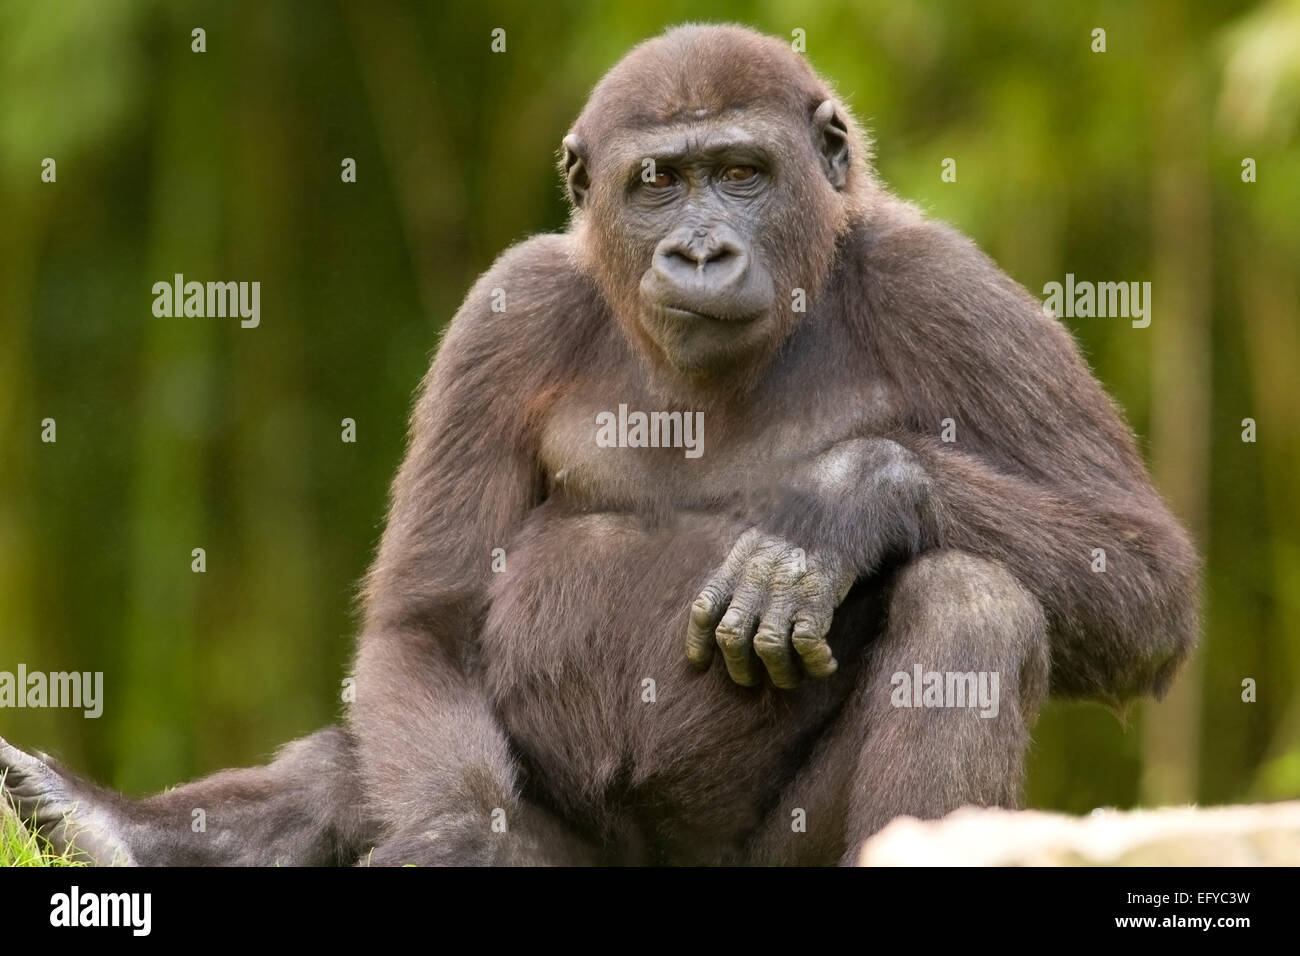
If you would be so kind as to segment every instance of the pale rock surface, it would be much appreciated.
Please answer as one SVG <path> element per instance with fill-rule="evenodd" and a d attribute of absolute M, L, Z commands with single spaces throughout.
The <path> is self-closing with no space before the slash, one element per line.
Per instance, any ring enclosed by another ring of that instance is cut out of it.
<path fill-rule="evenodd" d="M 897 818 L 863 845 L 859 865 L 878 866 L 1120 865 L 1125 866 L 1203 866 L 1300 865 L 1300 802 L 1209 808 L 1175 807 L 1133 811 L 1098 810 L 1083 818 L 1051 813 L 967 807 L 936 821 L 920 821 L 909 817 Z"/>

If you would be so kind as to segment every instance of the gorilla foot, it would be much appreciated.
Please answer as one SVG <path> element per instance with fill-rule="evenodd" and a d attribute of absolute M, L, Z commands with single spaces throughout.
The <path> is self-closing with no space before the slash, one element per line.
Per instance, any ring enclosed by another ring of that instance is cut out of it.
<path fill-rule="evenodd" d="M 0 789 L 21 819 L 49 841 L 56 853 L 69 853 L 82 860 L 99 865 L 134 865 L 135 861 L 124 839 L 124 824 L 119 813 L 107 802 L 97 797 L 93 789 L 58 769 L 46 754 L 31 755 L 0 739 Z"/>

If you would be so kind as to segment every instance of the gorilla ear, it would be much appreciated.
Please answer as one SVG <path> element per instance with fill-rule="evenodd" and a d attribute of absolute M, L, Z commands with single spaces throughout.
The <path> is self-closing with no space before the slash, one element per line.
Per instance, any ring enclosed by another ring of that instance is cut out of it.
<path fill-rule="evenodd" d="M 824 170 L 828 179 L 836 189 L 844 189 L 851 161 L 847 123 L 835 101 L 827 99 L 814 110 L 813 122 Z"/>
<path fill-rule="evenodd" d="M 586 147 L 577 135 L 571 133 L 562 140 L 563 152 L 562 168 L 566 179 L 569 198 L 575 208 L 581 208 L 585 203 L 590 187 L 586 164 Z"/>

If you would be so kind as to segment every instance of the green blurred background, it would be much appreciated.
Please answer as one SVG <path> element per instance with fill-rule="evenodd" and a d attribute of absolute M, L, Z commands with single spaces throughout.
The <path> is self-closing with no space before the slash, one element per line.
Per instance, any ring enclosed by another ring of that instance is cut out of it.
<path fill-rule="evenodd" d="M 566 223 L 555 150 L 594 82 L 629 46 L 674 22 L 738 20 L 783 37 L 804 29 L 809 57 L 874 133 L 883 180 L 969 234 L 1032 293 L 1072 271 L 1079 279 L 1152 281 L 1154 312 L 1150 329 L 1113 319 L 1066 320 L 1141 437 L 1158 484 L 1202 544 L 1207 560 L 1206 632 L 1201 651 L 1166 700 L 1117 716 L 1093 706 L 1053 704 L 1040 720 L 1029 774 L 1030 804 L 1069 810 L 1191 800 L 1207 803 L 1300 796 L 1300 278 L 1300 3 L 775 2 L 621 4 L 492 0 L 461 3 L 3 1 L 0 19 L 0 670 L 103 670 L 105 713 L 96 721 L 69 710 L 0 710 L 0 736 L 61 754 L 71 764 L 135 794 L 226 766 L 263 760 L 278 744 L 336 718 L 355 625 L 355 587 L 380 535 L 387 485 L 401 458 L 408 402 L 444 326 L 473 279 L 512 241 Z M 178 272 L 197 280 L 260 280 L 262 327 L 244 331 L 234 319 L 153 317 L 151 285 Z M 357 159 L 358 182 L 340 182 L 342 158 Z M 57 420 L 57 444 L 40 442 L 40 421 Z M 207 549 L 207 573 L 191 573 L 192 548 Z M 342 418 L 357 420 L 357 443 L 340 441 Z M 1258 443 L 1241 442 L 1244 417 L 1258 421 Z M 957 183 L 940 181 L 943 158 L 957 159 Z M 207 53 L 191 53 L 192 28 L 205 28 Z M 1258 702 L 1242 703 L 1242 679 L 1258 681 Z M 57 183 L 40 181 L 43 158 L 57 160 Z M 1256 159 L 1258 182 L 1242 182 L 1242 158 Z M 490 32 L 506 30 L 506 52 L 492 53 Z M 1091 52 L 1096 27 L 1106 29 L 1106 53 Z"/>

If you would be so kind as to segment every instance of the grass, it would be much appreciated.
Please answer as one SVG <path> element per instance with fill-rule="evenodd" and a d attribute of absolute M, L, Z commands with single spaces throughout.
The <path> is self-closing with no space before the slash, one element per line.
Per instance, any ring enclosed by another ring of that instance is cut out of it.
<path fill-rule="evenodd" d="M 66 854 L 57 853 L 43 837 L 29 831 L 13 814 L 6 811 L 0 814 L 0 867 L 75 867 L 85 865 Z"/>

